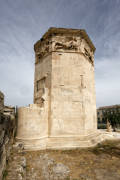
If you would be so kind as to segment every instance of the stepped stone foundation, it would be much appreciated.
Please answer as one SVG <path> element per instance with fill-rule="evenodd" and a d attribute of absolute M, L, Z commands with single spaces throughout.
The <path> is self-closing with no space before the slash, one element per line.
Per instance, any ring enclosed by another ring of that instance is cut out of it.
<path fill-rule="evenodd" d="M 95 86 L 94 75 L 94 56 L 95 48 L 93 44 L 85 31 L 85 30 L 72 29 L 54 28 L 50 28 L 41 39 L 34 45 L 35 55 L 35 68 L 34 91 L 34 104 L 27 107 L 22 107 L 18 109 L 18 126 L 17 137 L 18 141 L 23 143 L 26 149 L 61 149 L 92 146 L 103 140 L 103 136 L 97 129 L 96 106 Z"/>

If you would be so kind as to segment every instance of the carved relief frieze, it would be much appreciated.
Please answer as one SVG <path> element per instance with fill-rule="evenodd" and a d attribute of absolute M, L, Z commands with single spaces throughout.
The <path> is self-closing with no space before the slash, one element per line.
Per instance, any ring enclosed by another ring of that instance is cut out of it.
<path fill-rule="evenodd" d="M 66 36 L 62 36 L 64 37 L 55 37 L 53 41 L 53 45 L 54 43 L 53 47 L 53 51 L 79 51 L 79 39 L 76 37 Z"/>
<path fill-rule="evenodd" d="M 91 63 L 94 64 L 92 52 L 91 54 L 90 51 L 88 49 L 84 48 L 84 54 Z"/>
<path fill-rule="evenodd" d="M 71 41 L 67 42 L 63 42 L 65 43 L 57 42 L 55 43 L 54 50 L 64 50 L 62 51 L 66 50 L 70 50 L 77 51 L 78 49 L 78 44 L 74 41 Z"/>
<path fill-rule="evenodd" d="M 41 63 L 42 62 L 42 58 L 48 54 L 48 53 L 52 51 L 52 43 L 51 39 L 46 39 L 48 40 L 45 40 L 39 43 L 36 49 L 36 63 L 40 63 L 39 62 Z"/>
<path fill-rule="evenodd" d="M 41 41 L 37 48 L 36 53 L 36 63 L 40 63 L 42 62 L 42 58 L 48 54 L 49 53 L 53 51 L 68 52 L 73 52 L 82 53 L 93 65 L 93 53 L 90 49 L 88 45 L 85 40 L 84 41 L 81 37 L 75 36 L 63 36 L 65 35 L 61 36 L 57 35 L 58 36 L 52 36 L 51 38 L 43 40 L 44 41 Z"/>

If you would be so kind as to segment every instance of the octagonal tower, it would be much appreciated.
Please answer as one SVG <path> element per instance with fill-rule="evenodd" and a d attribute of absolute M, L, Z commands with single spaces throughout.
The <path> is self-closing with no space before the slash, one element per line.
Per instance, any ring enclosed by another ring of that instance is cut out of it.
<path fill-rule="evenodd" d="M 19 114 L 20 119 L 18 123 L 18 139 L 24 139 L 24 141 L 35 144 L 33 146 L 39 149 L 54 148 L 62 148 L 81 147 L 92 145 L 91 140 L 94 135 L 94 138 L 97 129 L 96 108 L 95 86 L 94 73 L 94 56 L 95 48 L 93 44 L 87 34 L 85 30 L 74 29 L 56 28 L 50 28 L 38 42 L 34 45 L 35 55 L 35 67 L 34 90 L 34 105 L 29 107 L 29 109 L 20 109 Z M 25 131 L 25 133 L 23 137 L 23 127 Z M 26 113 L 22 113 L 25 110 Z M 30 114 L 31 110 L 33 112 Z"/>

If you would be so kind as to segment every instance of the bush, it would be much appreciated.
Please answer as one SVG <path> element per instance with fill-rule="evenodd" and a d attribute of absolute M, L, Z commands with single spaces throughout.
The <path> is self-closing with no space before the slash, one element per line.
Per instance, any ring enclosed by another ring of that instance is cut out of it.
<path fill-rule="evenodd" d="M 98 124 L 98 129 L 106 129 L 107 128 L 107 124 L 100 123 L 102 124 Z"/>

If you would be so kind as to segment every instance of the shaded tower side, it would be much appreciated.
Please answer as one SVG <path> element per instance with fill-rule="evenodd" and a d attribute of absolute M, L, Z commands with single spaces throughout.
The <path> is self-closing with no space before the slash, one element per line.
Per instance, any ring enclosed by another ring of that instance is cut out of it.
<path fill-rule="evenodd" d="M 35 52 L 35 66 L 34 87 L 34 104 L 30 105 L 27 107 L 20 107 L 18 110 L 18 120 L 17 139 L 22 142 L 23 142 L 26 148 L 33 148 L 37 149 L 46 148 L 46 142 L 48 135 L 48 121 L 49 117 L 50 101 L 51 78 L 51 52 L 50 54 L 47 48 L 52 46 L 48 44 L 50 42 L 49 38 L 45 41 L 39 41 L 35 44 L 34 48 Z M 47 54 L 44 53 L 48 52 L 47 53 Z"/>
<path fill-rule="evenodd" d="M 39 41 L 35 44 L 34 48 L 35 52 L 35 66 L 34 83 L 34 104 L 40 104 L 38 105 L 43 108 L 45 99 L 46 97 L 49 102 L 49 98 L 47 98 L 50 94 L 51 82 L 51 53 L 49 52 L 51 47 L 51 38 L 46 39 L 48 40 L 43 41 Z"/>

